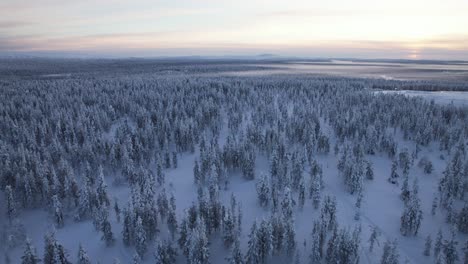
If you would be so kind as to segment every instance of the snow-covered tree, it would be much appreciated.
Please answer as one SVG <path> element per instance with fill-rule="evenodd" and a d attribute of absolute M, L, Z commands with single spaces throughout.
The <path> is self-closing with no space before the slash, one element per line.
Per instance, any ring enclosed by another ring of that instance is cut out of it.
<path fill-rule="evenodd" d="M 374 226 L 373 228 L 372 226 L 372 231 L 370 237 L 368 241 L 369 241 L 369 251 L 372 252 L 375 244 L 376 242 L 379 243 L 378 238 L 380 235 L 380 229 L 379 231 L 378 227 Z"/>
<path fill-rule="evenodd" d="M 468 234 L 468 202 L 466 202 L 460 212 L 457 214 L 458 218 L 456 223 L 457 223 L 458 230 L 463 233 Z"/>
<path fill-rule="evenodd" d="M 386 241 L 384 245 L 383 252 L 381 259 L 381 264 L 398 264 L 399 262 L 399 254 L 397 248 L 397 243 L 396 241 L 390 242 L 391 241 Z"/>
<path fill-rule="evenodd" d="M 22 257 L 21 258 L 21 264 L 37 264 L 41 262 L 40 258 L 38 256 L 35 248 L 32 244 L 31 240 L 28 237 L 26 240 L 26 244 L 24 252 Z"/>
<path fill-rule="evenodd" d="M 252 226 L 249 235 L 247 252 L 245 258 L 245 264 L 257 264 L 262 262 L 262 259 L 260 254 L 259 243 L 257 236 L 257 225 L 256 221 L 255 221 Z"/>
<path fill-rule="evenodd" d="M 170 264 L 175 263 L 177 254 L 176 248 L 173 246 L 171 241 L 160 241 L 157 243 L 154 255 L 155 257 L 155 263 L 158 264 Z"/>
<path fill-rule="evenodd" d="M 114 206 L 113 206 L 116 217 L 118 223 L 120 223 L 121 214 L 121 210 L 118 203 L 117 199 L 114 199 Z"/>
<path fill-rule="evenodd" d="M 464 258 L 463 259 L 463 263 L 468 263 L 468 241 L 466 241 L 464 246 L 463 249 Z"/>
<path fill-rule="evenodd" d="M 287 186 L 284 191 L 283 200 L 282 198 L 281 205 L 281 211 L 285 219 L 290 220 L 288 219 L 292 219 L 293 215 L 293 206 L 295 203 L 291 195 L 291 191 Z"/>
<path fill-rule="evenodd" d="M 142 220 L 140 216 L 138 216 L 138 217 L 135 224 L 135 247 L 138 254 L 141 258 L 143 258 L 147 250 L 147 243 L 148 243 L 147 239 L 147 235 L 143 225 Z"/>
<path fill-rule="evenodd" d="M 264 207 L 268 206 L 270 199 L 270 184 L 268 175 L 264 173 L 262 173 L 258 182 L 256 186 L 257 196 L 259 203 L 262 207 Z"/>
<path fill-rule="evenodd" d="M 325 225 L 325 229 L 332 230 L 336 227 L 337 223 L 336 214 L 337 214 L 336 209 L 336 198 L 334 197 L 332 198 L 331 196 L 327 195 L 324 200 L 323 207 L 322 205 L 321 212 L 321 216 L 320 216 Z"/>
<path fill-rule="evenodd" d="M 298 191 L 298 201 L 299 207 L 301 210 L 304 206 L 306 197 L 306 190 L 305 186 L 304 181 L 305 180 L 301 179 L 299 184 Z"/>
<path fill-rule="evenodd" d="M 52 202 L 54 221 L 57 227 L 60 228 L 64 226 L 64 219 L 62 209 L 62 205 L 57 195 L 53 195 L 52 200 Z"/>
<path fill-rule="evenodd" d="M 122 236 L 124 244 L 127 247 L 133 244 L 135 231 L 134 226 L 134 218 L 130 209 L 126 208 L 124 208 L 123 215 L 123 225 Z"/>
<path fill-rule="evenodd" d="M 438 199 L 436 195 L 433 199 L 431 209 L 431 214 L 434 216 L 436 214 L 436 210 L 438 206 Z"/>
<path fill-rule="evenodd" d="M 115 241 L 115 239 L 112 231 L 112 227 L 108 219 L 107 214 L 106 212 L 103 216 L 103 219 L 101 219 L 101 224 L 100 228 L 103 234 L 101 238 L 101 240 L 105 241 L 107 247 L 109 247 L 113 245 Z"/>
<path fill-rule="evenodd" d="M 366 167 L 365 171 L 366 179 L 371 180 L 375 179 L 374 178 L 374 173 L 372 165 L 372 163 L 368 161 L 366 163 Z"/>
<path fill-rule="evenodd" d="M 79 246 L 77 261 L 77 264 L 91 264 L 91 262 L 87 253 L 81 244 L 81 242 Z"/>
<path fill-rule="evenodd" d="M 229 264 L 244 264 L 244 259 L 240 248 L 240 244 L 238 239 L 236 239 L 233 244 L 230 254 L 230 256 L 226 258 Z"/>
<path fill-rule="evenodd" d="M 457 248 L 458 243 L 455 239 L 455 234 L 452 234 L 452 236 L 450 240 L 445 240 L 443 244 L 443 250 L 445 262 L 448 264 L 453 264 L 458 262 L 459 258 Z"/>
<path fill-rule="evenodd" d="M 178 163 L 177 152 L 173 151 L 172 154 L 172 162 L 173 168 L 177 168 L 178 167 Z"/>
<path fill-rule="evenodd" d="M 434 246 L 434 255 L 435 259 L 437 259 L 442 250 L 443 244 L 443 237 L 442 232 L 440 229 L 437 234 Z"/>
<path fill-rule="evenodd" d="M 102 166 L 100 165 L 98 169 L 97 186 L 96 192 L 97 194 L 97 199 L 100 205 L 104 205 L 108 206 L 110 205 L 110 201 L 108 197 L 107 190 L 107 185 L 105 182 L 103 170 Z"/>
<path fill-rule="evenodd" d="M 198 160 L 195 160 L 194 169 L 193 167 L 194 180 L 195 184 L 200 184 L 202 181 L 201 173 L 200 170 Z"/>
<path fill-rule="evenodd" d="M 409 188 L 409 176 L 406 174 L 404 174 L 403 177 L 403 183 L 401 189 L 400 198 L 406 203 L 408 202 L 410 198 L 410 193 L 411 195 Z"/>
<path fill-rule="evenodd" d="M 267 259 L 270 254 L 272 250 L 272 234 L 271 225 L 268 221 L 264 220 L 262 220 L 256 234 L 257 238 L 257 245 L 258 249 L 259 263 L 266 263 Z"/>
<path fill-rule="evenodd" d="M 309 258 L 310 262 L 308 263 L 313 264 L 318 263 L 321 261 L 322 255 L 321 234 L 322 232 L 320 224 L 318 221 L 314 221 L 312 236 L 311 243 L 310 253 Z"/>
<path fill-rule="evenodd" d="M 9 184 L 5 189 L 5 193 L 6 209 L 6 213 L 7 217 L 9 220 L 10 224 L 11 224 L 13 220 L 17 215 L 17 205 L 13 194 L 13 190 L 11 186 Z"/>
<path fill-rule="evenodd" d="M 189 264 L 209 264 L 209 256 L 210 256 L 208 244 L 208 239 L 206 235 L 205 227 L 205 223 L 202 219 L 198 219 L 196 227 L 192 231 L 188 239 L 188 257 L 187 259 Z"/>
<path fill-rule="evenodd" d="M 175 209 L 172 204 L 168 207 L 170 208 L 168 214 L 167 221 L 167 225 L 173 239 L 174 239 L 176 234 L 178 225 L 177 220 Z"/>
<path fill-rule="evenodd" d="M 292 257 L 296 249 L 297 244 L 296 241 L 296 232 L 293 224 L 291 220 L 287 221 L 286 220 L 285 229 L 285 243 L 286 255 Z"/>
<path fill-rule="evenodd" d="M 417 235 L 423 217 L 419 198 L 417 195 L 417 182 L 415 182 L 414 190 L 410 197 L 410 199 L 405 206 L 401 219 L 400 231 L 404 236 Z"/>
<path fill-rule="evenodd" d="M 226 211 L 225 216 L 224 214 L 222 229 L 223 231 L 222 236 L 225 247 L 229 248 L 236 239 L 236 231 L 235 229 L 236 225 L 235 220 L 233 216 L 230 211 Z"/>
<path fill-rule="evenodd" d="M 45 238 L 45 243 L 44 256 L 43 260 L 44 264 L 71 264 L 71 263 L 68 259 L 67 255 L 63 246 L 56 240 L 55 235 L 53 232 L 51 233 L 46 235 Z"/>
<path fill-rule="evenodd" d="M 388 181 L 393 184 L 397 184 L 398 182 L 399 174 L 398 176 L 397 170 L 398 164 L 396 160 L 393 160 L 391 169 L 391 173 L 389 178 Z"/>
<path fill-rule="evenodd" d="M 423 255 L 428 256 L 430 256 L 431 255 L 432 241 L 431 235 L 429 235 L 426 237 L 425 244 L 423 254 Z"/>

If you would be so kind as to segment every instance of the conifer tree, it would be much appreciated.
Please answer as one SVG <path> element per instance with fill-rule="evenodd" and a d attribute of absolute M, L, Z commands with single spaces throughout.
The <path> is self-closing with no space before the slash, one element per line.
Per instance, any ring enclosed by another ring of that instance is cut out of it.
<path fill-rule="evenodd" d="M 439 231 L 438 231 L 434 246 L 434 255 L 435 259 L 438 259 L 440 253 L 441 253 L 443 245 L 443 237 L 442 232 L 439 228 Z"/>
<path fill-rule="evenodd" d="M 113 229 L 112 228 L 107 216 L 107 212 L 103 215 L 103 219 L 101 221 L 101 225 L 100 227 L 103 234 L 101 238 L 101 240 L 104 240 L 106 244 L 107 247 L 109 247 L 113 245 L 115 241 L 115 239 L 111 229 Z"/>
<path fill-rule="evenodd" d="M 97 186 L 96 192 L 97 194 L 97 199 L 100 205 L 104 205 L 108 206 L 110 205 L 110 201 L 108 197 L 107 190 L 107 185 L 105 182 L 102 165 L 101 167 L 101 164 L 98 169 Z"/>
<path fill-rule="evenodd" d="M 245 264 L 256 264 L 261 263 L 261 258 L 259 252 L 259 244 L 257 236 L 257 225 L 256 221 L 255 221 L 252 226 L 249 234 L 248 247 L 247 252 L 245 258 Z"/>
<path fill-rule="evenodd" d="M 369 247 L 369 251 L 372 252 L 374 247 L 374 245 L 377 241 L 378 244 L 378 238 L 380 234 L 378 227 L 374 226 L 372 229 L 371 236 L 370 234 L 369 242 L 370 246 Z"/>
<path fill-rule="evenodd" d="M 390 242 L 391 241 L 386 241 L 384 245 L 382 258 L 381 259 L 381 264 L 398 264 L 399 262 L 399 254 L 397 250 L 397 245 L 396 241 Z"/>
<path fill-rule="evenodd" d="M 372 163 L 368 161 L 366 163 L 366 172 L 365 170 L 366 179 L 371 180 L 375 179 L 374 178 L 374 174 L 372 166 Z"/>
<path fill-rule="evenodd" d="M 173 246 L 171 241 L 159 241 L 156 246 L 155 255 L 154 253 L 155 259 L 155 263 L 158 264 L 171 264 L 176 262 L 176 258 L 177 254 L 176 248 Z"/>
<path fill-rule="evenodd" d="M 90 261 L 86 251 L 85 251 L 80 242 L 78 253 L 78 259 L 77 264 L 91 264 L 91 261 Z"/>
<path fill-rule="evenodd" d="M 267 259 L 270 254 L 272 250 L 272 239 L 271 226 L 269 222 L 265 220 L 262 220 L 262 221 L 259 228 L 258 228 L 256 236 L 257 236 L 258 249 L 259 263 L 266 263 Z"/>
<path fill-rule="evenodd" d="M 13 194 L 13 190 L 11 186 L 9 185 L 8 184 L 5 188 L 5 192 L 6 210 L 6 214 L 10 224 L 11 224 L 13 220 L 17 215 L 17 205 Z"/>
<path fill-rule="evenodd" d="M 146 232 L 143 225 L 142 220 L 140 216 L 138 216 L 135 226 L 135 247 L 138 254 L 141 258 L 143 258 L 147 250 L 147 237 Z"/>
<path fill-rule="evenodd" d="M 267 174 L 263 173 L 260 177 L 259 181 L 257 184 L 256 188 L 257 192 L 257 196 L 259 203 L 262 207 L 264 207 L 268 206 L 270 198 L 270 185 L 269 180 Z"/>
<path fill-rule="evenodd" d="M 459 258 L 457 248 L 458 243 L 455 239 L 455 235 L 453 232 L 450 240 L 445 240 L 443 244 L 443 251 L 446 263 L 449 264 L 453 264 L 458 262 Z"/>
<path fill-rule="evenodd" d="M 397 184 L 399 176 L 397 172 L 397 161 L 395 160 L 393 160 L 391 169 L 391 173 L 389 178 L 388 181 L 393 184 Z"/>
<path fill-rule="evenodd" d="M 235 239 L 230 254 L 230 256 L 226 258 L 229 264 L 244 264 L 244 261 L 241 250 L 240 249 L 240 244 L 238 239 Z"/>
<path fill-rule="evenodd" d="M 424 250 L 423 254 L 426 256 L 430 256 L 431 254 L 432 243 L 432 239 L 430 235 L 429 235 L 426 237 Z"/>
<path fill-rule="evenodd" d="M 62 210 L 62 205 L 57 195 L 53 195 L 52 200 L 53 211 L 54 217 L 54 221 L 57 227 L 60 228 L 64 226 L 64 220 Z"/>
<path fill-rule="evenodd" d="M 20 263 L 25 264 L 36 264 L 40 263 L 41 260 L 40 259 L 37 255 L 36 249 L 35 248 L 32 244 L 31 240 L 28 237 L 26 240 L 26 246 L 22 257 L 21 258 L 22 262 Z"/>

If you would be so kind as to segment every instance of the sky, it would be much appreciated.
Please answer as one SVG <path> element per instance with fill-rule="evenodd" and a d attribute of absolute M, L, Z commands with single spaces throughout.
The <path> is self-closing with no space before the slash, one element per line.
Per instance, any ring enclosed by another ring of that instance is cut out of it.
<path fill-rule="evenodd" d="M 142 0 L 0 0 L 0 54 L 24 54 L 75 55 L 102 57 L 119 57 L 190 56 L 237 56 L 267 54 L 287 56 L 354 58 L 427 59 L 468 60 L 468 0 L 305 0 Z"/>

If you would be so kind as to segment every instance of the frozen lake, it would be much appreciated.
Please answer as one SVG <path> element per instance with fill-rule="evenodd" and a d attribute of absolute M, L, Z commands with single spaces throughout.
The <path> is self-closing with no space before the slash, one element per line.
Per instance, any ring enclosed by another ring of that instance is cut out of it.
<path fill-rule="evenodd" d="M 409 96 L 418 96 L 430 101 L 432 100 L 438 104 L 452 104 L 456 106 L 468 106 L 468 92 L 452 91 L 438 91 L 434 92 L 426 91 L 416 91 L 402 90 L 398 91 L 386 90 L 381 91 L 376 91 L 376 93 L 384 93 L 388 94 L 395 93 L 403 94 Z"/>
<path fill-rule="evenodd" d="M 281 63 L 264 63 L 254 64 L 258 66 L 267 68 L 263 69 L 244 71 L 233 71 L 221 73 L 224 75 L 245 76 L 267 75 L 280 74 L 302 74 L 321 75 L 351 77 L 366 78 L 374 78 L 392 80 L 439 80 L 462 81 L 468 81 L 468 64 L 464 63 L 438 63 L 384 62 L 362 62 L 338 60 L 322 61 L 292 61 Z"/>

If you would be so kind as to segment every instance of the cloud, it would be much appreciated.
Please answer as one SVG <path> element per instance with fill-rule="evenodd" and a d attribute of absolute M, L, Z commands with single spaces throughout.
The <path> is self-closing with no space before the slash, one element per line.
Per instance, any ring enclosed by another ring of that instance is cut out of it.
<path fill-rule="evenodd" d="M 420 42 L 376 41 L 314 41 L 303 43 L 252 43 L 247 40 L 243 42 L 229 41 L 210 41 L 206 42 L 200 41 L 207 32 L 180 31 L 164 31 L 162 32 L 103 34 L 55 38 L 44 36 L 33 35 L 11 38 L 0 38 L 0 52 L 66 52 L 94 54 L 96 56 L 107 56 L 111 55 L 115 57 L 138 56 L 164 56 L 187 55 L 221 55 L 225 54 L 252 55 L 263 53 L 273 53 L 282 55 L 324 57 L 349 57 L 372 58 L 409 58 L 417 54 L 419 58 L 428 59 L 461 59 L 468 60 L 468 36 L 445 36 Z M 454 42 L 458 46 L 450 46 Z"/>
<path fill-rule="evenodd" d="M 5 29 L 14 29 L 26 26 L 32 25 L 33 23 L 25 21 L 0 21 L 0 30 Z"/>

